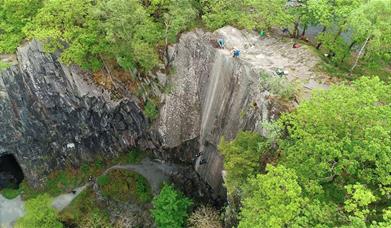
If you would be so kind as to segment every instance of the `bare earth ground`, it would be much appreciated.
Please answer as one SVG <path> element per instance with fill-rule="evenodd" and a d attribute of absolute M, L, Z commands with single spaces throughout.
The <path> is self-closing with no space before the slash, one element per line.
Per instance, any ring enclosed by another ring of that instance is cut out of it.
<path fill-rule="evenodd" d="M 299 48 L 293 48 L 294 40 L 286 37 L 276 36 L 271 35 L 271 36 L 260 37 L 257 33 L 253 32 L 241 31 L 229 26 L 215 31 L 216 38 L 225 38 L 225 49 L 219 50 L 227 55 L 232 55 L 231 51 L 236 48 L 240 49 L 241 53 L 239 59 L 248 63 L 254 70 L 258 71 L 263 70 L 272 74 L 277 68 L 281 68 L 288 72 L 287 79 L 291 81 L 298 81 L 302 84 L 305 97 L 309 95 L 310 91 L 317 88 L 322 89 L 327 88 L 332 80 L 328 75 L 317 70 L 317 66 L 321 61 L 320 57 L 312 50 L 310 46 L 303 45 Z"/>

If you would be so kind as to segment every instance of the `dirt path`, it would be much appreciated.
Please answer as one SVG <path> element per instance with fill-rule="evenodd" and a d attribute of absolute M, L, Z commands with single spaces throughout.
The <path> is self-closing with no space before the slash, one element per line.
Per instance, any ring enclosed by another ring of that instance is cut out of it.
<path fill-rule="evenodd" d="M 88 187 L 88 184 L 84 185 L 84 186 L 74 189 L 74 193 L 69 193 L 63 194 L 53 199 L 52 206 L 59 211 L 61 211 L 67 207 L 78 195 Z"/>
<path fill-rule="evenodd" d="M 160 189 L 161 184 L 169 179 L 170 174 L 176 171 L 176 166 L 168 164 L 150 160 L 149 158 L 145 158 L 140 164 L 119 165 L 115 165 L 109 168 L 104 171 L 103 175 L 115 169 L 122 169 L 131 171 L 136 172 L 143 176 L 147 179 L 151 186 L 152 190 L 154 194 L 158 194 Z M 0 228 L 11 228 L 17 219 L 18 219 L 24 215 L 24 202 L 21 198 L 21 196 L 16 197 L 15 199 L 9 200 L 0 195 Z M 87 188 L 89 184 L 84 184 L 86 185 L 73 189 L 74 193 L 68 193 L 62 194 L 54 198 L 53 201 L 52 206 L 59 211 L 61 211 L 67 207 L 77 196 Z"/>
<path fill-rule="evenodd" d="M 160 189 L 161 184 L 169 180 L 169 175 L 177 170 L 176 166 L 165 163 L 161 163 L 156 161 L 153 161 L 146 157 L 140 164 L 122 165 L 116 165 L 111 167 L 104 172 L 105 175 L 112 170 L 116 169 L 120 169 L 132 171 L 138 173 L 147 179 L 151 187 L 154 194 L 158 194 Z"/>
<path fill-rule="evenodd" d="M 13 223 L 19 218 L 23 216 L 24 214 L 24 203 L 21 198 L 21 196 L 19 196 L 11 200 L 9 200 L 0 195 L 0 227 L 3 228 L 11 228 Z"/>

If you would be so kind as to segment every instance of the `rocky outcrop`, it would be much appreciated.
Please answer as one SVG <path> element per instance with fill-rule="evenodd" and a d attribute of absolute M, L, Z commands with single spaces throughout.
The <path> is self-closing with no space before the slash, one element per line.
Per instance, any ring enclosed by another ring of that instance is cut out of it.
<path fill-rule="evenodd" d="M 128 99 L 117 101 L 111 100 L 109 93 L 89 82 L 86 77 L 75 67 L 66 67 L 59 62 L 56 55 L 45 54 L 39 44 L 34 41 L 18 49 L 17 55 L 18 63 L 0 74 L 0 157 L 5 154 L 11 154 L 15 156 L 23 171 L 26 179 L 34 186 L 39 186 L 45 179 L 46 174 L 55 169 L 69 165 L 77 165 L 86 160 L 92 160 L 98 157 L 109 158 L 126 149 L 137 144 L 148 125 L 140 109 L 135 102 Z"/>
<path fill-rule="evenodd" d="M 267 133 L 262 127 L 263 122 L 277 118 L 280 112 L 285 111 L 287 107 L 295 105 L 295 101 L 288 102 L 287 106 L 282 106 L 280 102 L 275 102 L 271 93 L 260 86 L 260 72 L 267 72 L 271 77 L 278 67 L 290 72 L 286 80 L 301 82 L 304 95 L 309 89 L 307 85 L 314 87 L 320 86 L 319 78 L 314 69 L 320 59 L 313 55 L 305 48 L 292 49 L 293 41 L 284 41 L 280 38 L 271 37 L 263 38 L 254 33 L 244 32 L 231 27 L 225 27 L 213 33 L 198 30 L 181 35 L 180 42 L 170 49 L 171 66 L 174 73 L 168 76 L 171 91 L 164 96 L 159 119 L 156 124 L 156 128 L 162 139 L 162 144 L 166 151 L 164 155 L 167 159 L 181 160 L 193 165 L 198 173 L 212 188 L 218 195 L 224 195 L 224 189 L 222 183 L 223 160 L 217 149 L 220 139 L 224 137 L 229 140 L 233 139 L 240 130 L 246 130 L 257 131 L 263 135 Z M 223 37 L 226 42 L 225 49 L 218 48 L 216 40 Z M 231 52 L 235 47 L 241 50 L 240 58 L 233 58 Z"/>

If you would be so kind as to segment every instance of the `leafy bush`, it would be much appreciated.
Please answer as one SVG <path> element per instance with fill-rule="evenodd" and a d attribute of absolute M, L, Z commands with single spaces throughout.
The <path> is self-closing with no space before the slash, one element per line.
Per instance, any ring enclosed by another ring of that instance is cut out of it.
<path fill-rule="evenodd" d="M 7 188 L 0 191 L 0 192 L 5 198 L 9 199 L 13 199 L 17 197 L 21 193 L 21 189 L 20 188 L 18 189 L 13 189 Z"/>
<path fill-rule="evenodd" d="M 169 185 L 164 185 L 160 192 L 161 193 L 152 200 L 153 208 L 151 211 L 157 227 L 162 228 L 179 228 L 184 226 L 186 219 L 188 215 L 188 209 L 192 204 L 191 200 L 183 196 L 183 194 L 175 190 L 173 186 Z"/>
<path fill-rule="evenodd" d="M 205 206 L 203 205 L 195 210 L 191 215 L 188 220 L 188 227 L 193 228 L 222 228 L 222 225 L 220 221 L 220 217 L 218 211 L 214 208 L 209 206 Z"/>
<path fill-rule="evenodd" d="M 58 217 L 57 213 L 54 208 L 51 207 L 52 200 L 48 194 L 44 194 L 38 196 L 35 198 L 28 200 L 25 204 L 26 212 L 25 216 L 19 219 L 16 224 L 17 228 L 35 227 L 46 228 L 58 228 L 63 227 L 62 222 L 58 221 Z"/>
<path fill-rule="evenodd" d="M 153 120 L 157 118 L 159 113 L 158 110 L 157 106 L 156 105 L 152 100 L 148 100 L 145 105 L 144 109 L 144 113 L 149 119 Z"/>

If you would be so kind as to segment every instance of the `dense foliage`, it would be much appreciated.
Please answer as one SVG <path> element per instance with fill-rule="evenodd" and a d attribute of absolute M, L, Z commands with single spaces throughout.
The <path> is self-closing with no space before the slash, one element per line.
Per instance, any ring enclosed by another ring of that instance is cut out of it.
<path fill-rule="evenodd" d="M 159 194 L 159 195 L 154 198 L 152 202 L 153 208 L 151 211 L 157 227 L 162 228 L 178 228 L 183 227 L 186 221 L 188 214 L 188 209 L 192 204 L 191 200 L 182 195 L 183 194 L 175 190 L 173 186 L 169 185 L 164 185 Z"/>
<path fill-rule="evenodd" d="M 219 149 L 224 157 L 224 168 L 228 173 L 225 178 L 226 182 L 225 185 L 229 193 L 234 193 L 246 180 L 246 178 L 260 171 L 260 160 L 262 152 L 262 144 L 263 140 L 260 135 L 256 133 L 248 132 L 240 132 L 237 136 L 234 141 L 228 142 L 223 138 L 222 139 L 219 146 Z"/>
<path fill-rule="evenodd" d="M 390 226 L 391 164 L 391 128 L 389 120 L 391 119 L 391 86 L 387 85 L 376 78 L 369 79 L 365 77 L 349 85 L 334 86 L 329 91 L 320 91 L 314 94 L 312 99 L 301 104 L 294 112 L 284 114 L 276 124 L 281 128 L 281 137 L 277 139 L 279 158 L 275 167 L 268 165 L 266 173 L 260 172 L 255 176 L 253 171 L 244 173 L 244 176 L 231 175 L 232 180 L 227 178 L 227 187 L 233 184 L 242 191 L 241 198 L 242 206 L 239 227 L 280 227 L 285 226 L 314 227 L 362 226 L 385 227 Z M 225 162 L 229 177 L 231 172 L 236 173 L 229 168 L 232 161 L 249 160 L 255 161 L 259 153 L 257 147 L 250 148 L 235 146 L 236 153 L 230 153 L 233 148 L 219 147 L 224 155 L 229 154 Z M 243 133 L 229 144 L 238 146 L 243 140 Z M 249 138 L 247 145 L 254 145 L 260 142 L 258 137 Z M 247 154 L 253 154 L 250 160 Z"/>
<path fill-rule="evenodd" d="M 26 24 L 32 20 L 37 11 L 41 6 L 42 0 L 0 0 L 0 53 L 11 53 L 15 51 L 17 47 L 20 43 L 25 37 L 25 35 L 22 31 Z"/>
<path fill-rule="evenodd" d="M 222 1 L 200 0 L 96 0 L 0 0 L 0 53 L 14 52 L 18 44 L 25 38 L 35 38 L 45 42 L 47 50 L 52 51 L 59 49 L 63 51 L 62 60 L 66 63 L 75 63 L 87 69 L 95 70 L 104 69 L 106 74 L 111 75 L 108 65 L 115 63 L 135 75 L 137 71 L 145 72 L 153 69 L 164 57 L 161 53 L 165 52 L 168 44 L 176 41 L 178 34 L 192 28 L 196 25 L 204 25 L 212 30 L 227 25 L 231 25 L 252 30 L 267 31 L 274 27 L 290 28 L 290 34 L 297 38 L 306 34 L 307 26 L 320 26 L 324 29 L 317 36 L 317 48 L 325 51 L 332 62 L 340 64 L 346 61 L 354 68 L 363 61 L 373 66 L 387 65 L 390 59 L 391 19 L 391 0 L 320 0 L 308 0 L 298 1 L 294 4 L 285 0 L 226 0 Z"/>
<path fill-rule="evenodd" d="M 22 228 L 28 227 L 55 228 L 59 228 L 63 227 L 62 223 L 58 221 L 58 217 L 57 213 L 54 208 L 51 207 L 52 199 L 48 195 L 44 194 L 45 195 L 40 195 L 35 198 L 29 200 L 25 202 L 26 214 L 22 218 L 17 221 L 16 226 Z"/>

